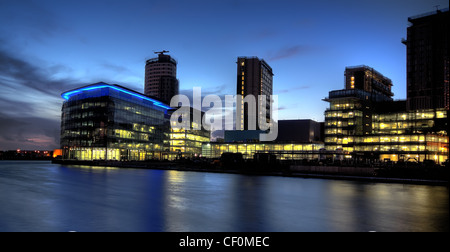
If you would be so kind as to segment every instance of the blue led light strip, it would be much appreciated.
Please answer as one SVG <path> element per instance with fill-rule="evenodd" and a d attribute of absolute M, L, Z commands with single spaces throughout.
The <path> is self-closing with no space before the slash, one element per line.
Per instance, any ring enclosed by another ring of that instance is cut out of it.
<path fill-rule="evenodd" d="M 82 88 L 71 91 L 66 92 L 61 94 L 62 98 L 66 99 L 67 100 L 73 95 L 86 91 L 97 89 L 105 88 L 105 87 L 117 90 L 118 91 L 131 95 L 138 98 L 152 102 L 155 105 L 161 107 L 165 109 L 170 109 L 172 108 L 168 106 L 159 101 L 153 99 L 143 95 L 126 90 L 119 87 L 105 84 L 98 84 L 100 85 L 95 85 Z"/>

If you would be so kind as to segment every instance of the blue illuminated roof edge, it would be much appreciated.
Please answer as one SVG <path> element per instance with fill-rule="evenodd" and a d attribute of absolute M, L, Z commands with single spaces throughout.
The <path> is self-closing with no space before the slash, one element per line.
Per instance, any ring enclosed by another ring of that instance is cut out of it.
<path fill-rule="evenodd" d="M 161 107 L 165 109 L 172 109 L 171 107 L 165 104 L 160 101 L 156 100 L 141 94 L 121 87 L 117 85 L 113 85 L 105 83 L 99 82 L 101 83 L 91 84 L 93 85 L 86 86 L 73 90 L 65 92 L 61 94 L 61 97 L 66 100 L 69 100 L 70 96 L 86 91 L 91 90 L 103 88 L 107 87 L 121 92 L 129 94 L 138 98 L 152 102 L 155 105 Z"/>

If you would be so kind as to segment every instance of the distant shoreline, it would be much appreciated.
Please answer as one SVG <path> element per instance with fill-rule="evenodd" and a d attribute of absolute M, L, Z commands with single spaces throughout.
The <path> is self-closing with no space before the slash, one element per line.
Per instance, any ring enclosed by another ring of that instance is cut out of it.
<path fill-rule="evenodd" d="M 313 178 L 347 180 L 380 183 L 396 183 L 409 184 L 432 185 L 449 186 L 449 180 L 422 179 L 416 178 L 406 178 L 379 176 L 368 176 L 339 174 L 329 174 L 322 172 L 311 173 L 307 172 L 301 172 L 283 169 L 284 170 L 248 169 L 234 169 L 223 167 L 215 167 L 210 165 L 196 164 L 187 164 L 165 161 L 149 161 L 131 162 L 109 161 L 89 161 L 67 160 L 58 160 L 56 159 L 51 162 L 55 164 L 70 165 L 109 167 L 127 168 L 144 169 L 170 170 L 183 171 L 221 173 L 261 176 L 279 176 L 288 177 Z M 353 168 L 351 167 L 343 167 L 346 168 Z"/>

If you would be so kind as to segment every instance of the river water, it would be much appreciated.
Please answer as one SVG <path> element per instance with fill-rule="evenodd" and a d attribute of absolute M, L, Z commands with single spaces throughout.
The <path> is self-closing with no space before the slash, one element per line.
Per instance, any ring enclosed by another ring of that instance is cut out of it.
<path fill-rule="evenodd" d="M 45 161 L 0 161 L 0 232 L 30 231 L 35 232 L 48 231 L 53 232 L 146 231 L 235 232 L 329 232 L 408 232 L 449 231 L 449 192 L 447 186 L 439 186 L 365 182 L 323 179 L 313 179 L 269 176 L 253 176 L 234 174 L 161 170 L 132 169 L 60 165 Z"/>

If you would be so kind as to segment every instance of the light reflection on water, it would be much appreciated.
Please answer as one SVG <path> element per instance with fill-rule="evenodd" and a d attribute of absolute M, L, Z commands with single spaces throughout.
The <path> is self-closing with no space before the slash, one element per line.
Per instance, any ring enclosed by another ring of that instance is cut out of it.
<path fill-rule="evenodd" d="M 199 231 L 364 231 L 448 231 L 448 187 L 442 186 L 372 183 L 337 180 L 314 179 L 210 173 L 76 166 L 62 166 L 40 161 L 0 161 L 0 231 Z"/>

